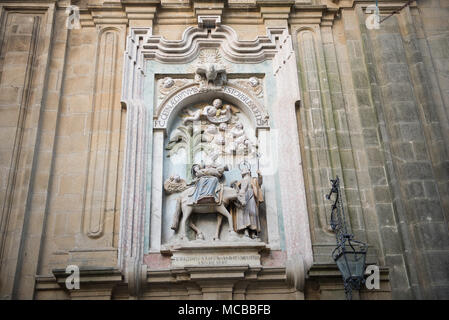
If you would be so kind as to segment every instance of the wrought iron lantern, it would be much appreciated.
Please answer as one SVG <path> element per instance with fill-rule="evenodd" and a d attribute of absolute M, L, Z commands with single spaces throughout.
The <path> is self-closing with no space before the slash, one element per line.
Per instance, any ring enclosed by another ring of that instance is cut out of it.
<path fill-rule="evenodd" d="M 352 300 L 352 290 L 359 290 L 364 282 L 365 263 L 367 250 L 367 244 L 360 241 L 354 240 L 354 236 L 352 234 L 348 233 L 346 223 L 340 188 L 340 181 L 338 175 L 335 179 L 331 179 L 332 184 L 332 188 L 326 197 L 329 201 L 334 192 L 336 195 L 332 208 L 330 225 L 336 236 L 337 247 L 332 251 L 332 256 L 342 274 L 346 297 L 348 300 Z"/>

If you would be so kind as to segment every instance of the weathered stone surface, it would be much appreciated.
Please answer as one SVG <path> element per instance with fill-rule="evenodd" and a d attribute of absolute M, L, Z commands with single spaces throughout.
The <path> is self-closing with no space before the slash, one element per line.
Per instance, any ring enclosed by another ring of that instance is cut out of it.
<path fill-rule="evenodd" d="M 370 244 L 368 261 L 382 266 L 381 291 L 362 290 L 356 298 L 441 299 L 449 298 L 449 237 L 448 232 L 449 210 L 449 3 L 443 0 L 421 0 L 384 21 L 378 30 L 366 29 L 365 1 L 288 1 L 278 2 L 246 0 L 215 4 L 211 1 L 168 1 L 141 3 L 81 1 L 81 29 L 67 29 L 66 2 L 34 1 L 25 3 L 0 1 L 1 31 L 0 60 L 0 298 L 11 299 L 116 299 L 129 298 L 133 281 L 143 283 L 142 298 L 252 299 L 267 298 L 294 299 L 343 299 L 341 278 L 330 255 L 335 245 L 335 235 L 329 229 L 331 204 L 323 197 L 330 189 L 329 179 L 338 175 L 342 182 L 343 199 L 349 227 L 357 238 Z M 172 78 L 179 79 L 195 58 L 191 44 L 206 41 L 221 50 L 225 60 L 240 59 L 228 71 L 232 79 L 255 73 L 266 91 L 259 102 L 267 108 L 270 118 L 266 125 L 277 127 L 284 135 L 278 143 L 280 171 L 265 180 L 267 214 L 263 218 L 268 227 L 262 235 L 276 248 L 261 253 L 262 246 L 224 246 L 218 254 L 213 246 L 174 250 L 170 258 L 158 258 L 163 241 L 164 207 L 161 182 L 165 167 L 156 161 L 152 171 L 143 175 L 143 166 L 153 157 L 164 157 L 164 132 L 152 134 L 151 103 L 142 104 L 143 96 L 153 96 L 155 86 L 138 52 L 150 35 L 166 47 L 158 52 Z M 311 272 L 303 290 L 285 281 L 287 260 L 301 252 Z M 82 274 L 86 289 L 69 295 L 61 286 L 63 269 L 71 263 L 86 267 Z M 199 15 L 218 15 L 227 33 L 215 30 L 197 32 Z M 122 261 L 119 252 L 140 257 L 141 261 Z M 391 0 L 387 6 L 400 9 L 404 2 Z M 147 212 L 152 219 L 133 216 L 131 212 Z M 254 71 L 256 59 L 266 69 Z M 196 35 L 183 43 L 186 31 Z M 128 265 L 136 270 L 124 273 Z M 147 79 L 138 87 L 140 77 Z M 283 93 L 275 100 L 276 90 Z"/>

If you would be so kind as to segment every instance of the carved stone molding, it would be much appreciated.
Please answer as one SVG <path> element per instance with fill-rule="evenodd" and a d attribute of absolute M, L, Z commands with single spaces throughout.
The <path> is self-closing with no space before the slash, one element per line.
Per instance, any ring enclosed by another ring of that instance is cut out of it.
<path fill-rule="evenodd" d="M 121 106 L 126 109 L 127 122 L 127 128 L 123 169 L 123 179 L 119 242 L 119 259 L 118 264 L 120 269 L 131 283 L 129 287 L 131 295 L 135 296 L 139 295 L 139 276 L 143 259 L 144 217 L 143 213 L 146 205 L 145 190 L 145 156 L 147 133 L 146 109 L 143 103 L 143 93 L 144 63 L 140 43 L 146 39 L 151 33 L 151 28 L 132 28 L 128 37 L 124 58 Z"/>
<path fill-rule="evenodd" d="M 205 28 L 209 29 L 218 27 L 221 23 L 221 16 L 219 15 L 198 15 L 198 27 L 201 28 Z"/>
<path fill-rule="evenodd" d="M 302 256 L 298 255 L 299 256 L 292 257 L 291 259 L 287 260 L 286 267 L 287 282 L 293 287 L 300 291 L 304 291 L 304 286 L 306 275 L 306 267 L 303 260 Z"/>
<path fill-rule="evenodd" d="M 93 27 L 104 24 L 128 25 L 132 26 L 135 22 L 139 23 L 143 22 L 147 23 L 152 21 L 155 17 L 157 10 L 157 3 L 147 3 L 144 5 L 136 5 L 134 4 L 128 5 L 118 2 L 104 2 L 100 5 L 88 4 L 87 1 L 75 3 L 74 1 L 56 1 L 58 8 L 68 8 L 71 6 L 77 6 L 79 10 L 80 23 L 81 27 L 86 28 Z"/>
<path fill-rule="evenodd" d="M 200 17 L 201 16 L 216 16 L 221 17 L 225 4 L 226 3 L 219 1 L 202 0 L 198 1 L 192 1 L 192 6 L 194 10 L 196 16 Z"/>
<path fill-rule="evenodd" d="M 65 269 L 53 269 L 52 271 L 55 281 L 58 285 L 69 293 L 71 299 L 76 300 L 88 300 L 92 299 L 97 300 L 110 300 L 112 297 L 112 292 L 115 286 L 123 282 L 121 271 L 117 269 L 110 267 L 94 268 L 83 268 L 79 270 L 79 289 L 68 290 L 66 286 L 66 280 L 70 273 L 67 273 Z M 47 280 L 47 283 L 52 283 L 51 282 Z"/>
<path fill-rule="evenodd" d="M 250 290 L 248 290 L 251 286 L 262 287 L 265 283 L 271 286 L 275 285 L 279 288 L 283 288 L 291 292 L 290 285 L 286 279 L 286 271 L 285 267 L 247 266 L 218 266 L 188 267 L 172 269 L 154 270 L 148 270 L 146 284 L 149 286 L 166 285 L 174 281 L 181 283 L 199 299 L 218 299 L 218 292 L 222 294 L 225 290 L 228 299 L 237 298 L 244 299 Z M 191 281 L 184 281 L 187 279 Z"/>
<path fill-rule="evenodd" d="M 306 8 L 300 5 L 295 5 L 293 10 L 289 17 L 289 21 L 290 25 L 311 25 L 332 26 L 334 21 L 338 15 L 339 9 L 336 5 L 334 7 L 322 5 L 313 5 Z"/>
<path fill-rule="evenodd" d="M 286 65 L 288 60 L 290 60 L 294 53 L 291 36 L 286 28 L 268 28 L 268 33 L 273 42 L 275 43 L 278 50 L 278 52 L 275 56 L 273 60 L 273 71 L 275 75 L 277 74 L 284 65 Z"/>
<path fill-rule="evenodd" d="M 256 2 L 256 0 L 228 0 L 228 6 L 231 8 L 253 8 L 257 7 Z"/>
<path fill-rule="evenodd" d="M 143 264 L 142 263 L 141 259 L 137 258 L 131 258 L 127 260 L 127 264 L 125 280 L 128 284 L 128 290 L 131 296 L 138 297 L 141 293 L 141 288 L 144 284 L 146 280 L 147 269 L 147 265 Z"/>
<path fill-rule="evenodd" d="M 117 174 L 112 168 L 117 167 L 119 152 L 118 135 L 114 135 L 121 121 L 121 110 L 114 107 L 118 99 L 118 84 L 113 75 L 119 72 L 119 66 L 115 63 L 123 42 L 123 29 L 112 27 L 107 27 L 100 30 L 98 36 L 98 44 L 96 62 L 95 94 L 92 119 L 90 126 L 89 159 L 86 175 L 86 187 L 83 198 L 83 211 L 84 231 L 91 238 L 98 238 L 103 236 L 106 225 L 106 213 L 115 211 L 116 186 Z"/>
<path fill-rule="evenodd" d="M 161 0 L 161 5 L 162 7 L 173 8 L 177 7 L 178 8 L 186 8 L 190 7 L 190 0 Z"/>
<path fill-rule="evenodd" d="M 186 63 L 195 59 L 202 48 L 220 47 L 221 51 L 225 58 L 233 62 L 242 63 L 257 63 L 274 57 L 278 50 L 270 37 L 266 36 L 260 36 L 253 40 L 239 40 L 235 31 L 232 28 L 222 25 L 210 31 L 194 27 L 188 27 L 184 32 L 181 40 L 167 40 L 159 36 L 150 36 L 143 45 L 144 53 L 144 57 L 150 59 L 165 63 Z"/>

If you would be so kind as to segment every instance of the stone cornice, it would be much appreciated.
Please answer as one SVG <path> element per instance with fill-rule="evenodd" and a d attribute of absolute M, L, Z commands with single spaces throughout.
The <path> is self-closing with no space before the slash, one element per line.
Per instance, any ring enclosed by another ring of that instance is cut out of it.
<path fill-rule="evenodd" d="M 58 3 L 63 1 L 59 0 L 46 0 L 30 1 L 10 0 L 1 0 L 0 2 L 0 6 L 3 5 L 13 6 L 15 4 L 19 4 L 21 9 L 23 9 L 24 6 L 38 6 L 44 4 L 53 4 L 51 3 L 58 4 Z"/>
<path fill-rule="evenodd" d="M 218 267 L 195 267 L 173 268 L 154 270 L 148 270 L 146 281 L 147 285 L 152 284 L 163 284 L 184 282 L 189 280 L 200 281 L 214 280 L 229 281 L 237 281 L 241 280 L 252 281 L 266 281 L 283 283 L 287 284 L 289 280 L 285 268 L 281 267 L 268 267 L 230 266 Z"/>
<path fill-rule="evenodd" d="M 333 22 L 337 15 L 339 9 L 335 7 L 329 7 L 325 5 L 305 5 L 301 6 L 295 6 L 289 19 L 289 24 L 294 25 L 317 24 L 323 26 L 332 26 Z"/>
<path fill-rule="evenodd" d="M 340 10 L 345 9 L 352 9 L 359 4 L 364 11 L 370 5 L 374 4 L 375 0 L 330 0 L 325 4 L 318 5 L 290 0 L 229 0 L 221 2 L 206 0 L 113 0 L 100 3 L 92 0 L 86 5 L 80 5 L 81 27 L 90 27 L 100 24 L 122 24 L 131 25 L 137 21 L 142 25 L 151 26 L 154 19 L 159 19 L 158 13 L 167 10 L 179 9 L 184 10 L 186 15 L 182 17 L 178 15 L 165 14 L 160 17 L 160 24 L 184 24 L 188 21 L 192 22 L 197 19 L 198 15 L 217 15 L 221 16 L 222 23 L 229 23 L 258 24 L 271 21 L 280 25 L 287 22 L 291 24 L 318 24 L 324 26 L 332 26 L 334 20 Z M 390 14 L 404 5 L 408 0 L 379 0 L 379 6 L 381 14 Z M 61 9 L 70 6 L 70 1 L 56 2 Z M 31 4 L 55 2 L 54 0 L 30 1 Z M 15 0 L 1 2 L 7 4 L 19 3 Z M 417 6 L 414 1 L 411 6 Z"/>
<path fill-rule="evenodd" d="M 141 274 L 142 280 L 142 284 L 141 293 L 144 293 L 148 287 L 155 285 L 184 284 L 189 287 L 194 287 L 196 286 L 205 292 L 216 287 L 228 286 L 238 293 L 240 286 L 234 286 L 238 283 L 245 284 L 253 283 L 259 286 L 268 283 L 271 285 L 288 288 L 293 286 L 291 276 L 287 271 L 285 267 L 275 267 L 259 266 L 251 267 L 246 264 L 241 266 L 227 266 L 191 267 L 156 269 L 148 270 L 145 268 Z M 57 291 L 62 290 L 67 292 L 72 299 L 111 299 L 113 290 L 119 286 L 127 285 L 128 287 L 132 285 L 129 280 L 126 280 L 118 269 L 112 267 L 108 268 L 92 268 L 80 268 L 80 284 L 79 289 L 68 290 L 65 281 L 70 274 L 65 272 L 65 269 L 55 269 L 52 271 L 53 275 L 36 275 L 36 289 L 39 291 Z"/>
<path fill-rule="evenodd" d="M 49 290 L 54 289 L 53 283 L 57 283 L 62 289 L 70 294 L 71 299 L 111 299 L 113 288 L 119 284 L 124 282 L 123 275 L 119 269 L 112 267 L 95 267 L 83 268 L 81 267 L 79 271 L 79 289 L 75 289 L 69 290 L 66 284 L 66 280 L 70 273 L 67 273 L 65 269 L 53 269 L 52 272 L 54 277 L 54 281 L 49 277 L 41 277 L 37 278 L 38 285 L 36 286 L 41 290 Z"/>
<path fill-rule="evenodd" d="M 356 5 L 360 5 L 362 9 L 366 9 L 369 5 L 375 5 L 376 1 L 374 0 L 338 0 L 336 4 L 335 8 L 339 10 L 344 9 L 353 9 Z M 379 0 L 378 3 L 380 12 L 385 14 L 390 13 L 398 9 L 408 2 L 408 0 Z M 416 6 L 416 1 L 413 1 L 411 4 L 412 7 Z"/>
<path fill-rule="evenodd" d="M 295 0 L 258 0 L 256 1 L 258 6 L 270 6 L 279 7 L 292 6 L 295 4 Z"/>
<path fill-rule="evenodd" d="M 227 6 L 230 8 L 244 9 L 249 8 L 256 8 L 257 6 L 257 1 L 255 0 L 248 0 L 244 1 L 240 0 L 228 0 L 227 2 Z"/>
<path fill-rule="evenodd" d="M 317 265 L 313 265 L 308 272 L 308 277 L 309 279 L 318 278 L 327 278 L 325 279 L 334 278 L 340 280 L 341 280 L 342 275 L 338 268 L 336 264 L 321 264 Z M 379 272 L 382 280 L 388 279 L 389 272 L 389 268 L 387 267 L 379 267 Z"/>
<path fill-rule="evenodd" d="M 384 1 L 380 0 L 379 3 L 378 2 L 380 14 L 390 14 L 404 6 L 408 1 L 409 0 Z M 375 4 L 375 1 L 363 0 L 354 0 L 353 7 L 356 5 L 360 5 L 363 10 L 364 12 L 368 6 Z M 416 7 L 416 1 L 413 1 L 410 6 L 412 7 Z"/>
<path fill-rule="evenodd" d="M 224 4 L 224 2 L 208 1 L 193 1 L 192 5 L 195 13 L 195 16 L 202 15 L 217 15 L 221 16 L 223 12 Z"/>
<path fill-rule="evenodd" d="M 190 0 L 161 0 L 160 3 L 162 8 L 189 8 L 190 6 Z"/>
<path fill-rule="evenodd" d="M 80 267 L 80 283 L 87 283 L 91 282 L 100 283 L 108 283 L 112 282 L 114 283 L 122 281 L 122 276 L 121 271 L 113 267 L 85 267 L 87 268 Z M 53 269 L 52 272 L 58 284 L 65 285 L 65 280 L 70 273 L 66 273 L 66 269 Z"/>

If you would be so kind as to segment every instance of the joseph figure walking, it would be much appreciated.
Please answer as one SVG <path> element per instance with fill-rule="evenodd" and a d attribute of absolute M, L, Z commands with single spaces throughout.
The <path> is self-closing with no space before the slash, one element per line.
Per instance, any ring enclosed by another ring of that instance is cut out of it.
<path fill-rule="evenodd" d="M 236 216 L 236 231 L 244 232 L 245 236 L 252 238 L 257 238 L 261 230 L 259 214 L 259 204 L 264 201 L 261 186 L 263 182 L 262 177 L 259 171 L 257 172 L 258 176 L 257 178 L 251 177 L 250 170 L 245 168 L 242 173 L 243 178 L 237 184 L 238 191 L 241 196 L 244 196 L 245 202 L 245 206 L 237 209 Z"/>

